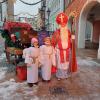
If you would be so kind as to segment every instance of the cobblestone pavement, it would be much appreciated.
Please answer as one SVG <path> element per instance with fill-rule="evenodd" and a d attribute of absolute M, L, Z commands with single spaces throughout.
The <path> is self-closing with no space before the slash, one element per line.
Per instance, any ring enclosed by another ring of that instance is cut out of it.
<path fill-rule="evenodd" d="M 0 67 L 3 69 L 0 71 L 0 75 L 3 76 L 5 76 L 0 79 L 0 100 L 100 100 L 100 65 L 99 60 L 96 59 L 96 54 L 98 53 L 94 50 L 90 50 L 80 49 L 81 50 L 76 50 L 78 51 L 77 54 L 78 68 L 78 72 L 73 74 L 72 74 L 71 78 L 69 78 L 65 80 L 58 81 L 55 76 L 56 75 L 52 75 L 52 78 L 50 82 L 48 83 L 43 83 L 40 77 L 38 86 L 34 86 L 31 88 L 30 89 L 27 85 L 27 82 L 22 82 L 18 80 L 15 74 L 13 68 L 14 70 L 15 66 L 11 64 L 8 64 L 5 59 L 5 55 L 3 54 L 3 50 L 1 50 L 2 52 L 2 54 L 0 54 Z M 13 69 L 11 70 L 9 72 L 9 69 Z M 5 74 L 1 73 L 4 72 L 5 72 Z"/>

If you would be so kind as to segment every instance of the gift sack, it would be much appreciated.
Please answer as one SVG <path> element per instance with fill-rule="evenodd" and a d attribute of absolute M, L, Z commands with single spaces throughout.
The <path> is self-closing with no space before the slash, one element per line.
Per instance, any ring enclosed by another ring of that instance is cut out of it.
<path fill-rule="evenodd" d="M 51 72 L 54 73 L 56 73 L 57 69 L 55 66 L 52 66 Z"/>
<path fill-rule="evenodd" d="M 27 79 L 27 67 L 25 66 L 17 66 L 16 69 L 16 71 L 18 79 L 22 81 Z"/>

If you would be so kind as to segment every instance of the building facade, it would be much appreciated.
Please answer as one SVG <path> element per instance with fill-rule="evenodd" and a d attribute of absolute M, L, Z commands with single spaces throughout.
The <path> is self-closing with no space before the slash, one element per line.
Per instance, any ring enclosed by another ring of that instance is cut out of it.
<path fill-rule="evenodd" d="M 2 4 L 2 20 L 4 21 L 7 15 L 7 3 L 6 2 Z"/>
<path fill-rule="evenodd" d="M 41 25 L 41 29 L 45 29 L 46 28 L 45 23 L 45 17 L 46 5 L 46 0 L 43 0 L 41 3 L 41 8 L 39 9 L 40 17 L 42 19 L 39 19 L 43 22 L 41 22 L 42 24 Z"/>
<path fill-rule="evenodd" d="M 13 21 L 14 19 L 14 5 L 15 1 L 14 3 L 15 0 L 8 0 L 7 3 L 7 20 Z"/>
<path fill-rule="evenodd" d="M 100 51 L 100 27 L 99 29 L 100 23 L 100 0 L 69 0 L 69 3 L 68 1 L 67 3 L 68 0 L 65 0 L 66 4 L 65 2 L 65 13 L 69 16 L 69 20 L 68 23 L 71 28 L 74 28 L 76 37 L 76 44 L 78 48 L 85 48 L 86 46 L 87 41 L 89 41 L 93 47 L 94 47 L 97 43 L 98 48 L 97 46 L 98 52 L 98 58 L 100 58 L 100 53 L 99 55 Z M 72 26 L 71 21 L 73 21 L 73 25 Z M 95 45 L 93 45 L 94 43 Z"/>
<path fill-rule="evenodd" d="M 14 18 L 13 14 L 14 16 L 14 3 L 10 1 L 12 0 L 7 0 L 9 1 L 6 1 L 2 3 L 0 3 L 0 21 L 4 21 L 5 19 L 8 20 L 13 20 Z"/>
<path fill-rule="evenodd" d="M 5 17 L 6 19 L 7 13 L 7 3 L 5 1 L 4 3 L 0 3 L 0 21 L 4 21 Z"/>
<path fill-rule="evenodd" d="M 38 28 L 36 29 L 41 30 L 42 25 L 43 27 L 43 22 L 42 22 L 40 8 L 37 15 L 37 24 Z"/>
<path fill-rule="evenodd" d="M 63 12 L 64 11 L 64 0 L 46 0 L 46 12 L 45 12 L 45 15 L 46 15 L 46 21 L 45 21 L 46 25 L 48 25 L 48 19 L 49 19 L 49 26 L 46 26 L 49 27 L 49 31 L 53 31 L 56 30 L 56 28 L 58 28 L 58 25 L 56 24 L 55 20 L 58 13 Z M 48 11 L 48 8 L 50 9 L 50 15 L 48 16 L 47 10 Z M 49 17 L 49 18 L 48 18 Z"/>

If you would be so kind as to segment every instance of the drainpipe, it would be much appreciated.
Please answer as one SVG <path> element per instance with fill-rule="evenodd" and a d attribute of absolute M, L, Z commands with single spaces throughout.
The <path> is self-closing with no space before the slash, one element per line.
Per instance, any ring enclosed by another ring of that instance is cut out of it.
<path fill-rule="evenodd" d="M 65 5 L 65 0 L 63 0 L 63 5 L 64 5 L 63 9 L 64 13 L 66 11 L 65 7 L 66 3 Z"/>
<path fill-rule="evenodd" d="M 0 7 L 1 11 L 0 9 L 1 13 L 0 11 L 1 17 L 1 22 L 3 20 L 2 17 L 3 17 L 2 14 L 2 4 L 0 4 Z"/>
<path fill-rule="evenodd" d="M 3 21 L 3 17 L 2 10 L 2 3 L 1 5 L 1 21 Z"/>

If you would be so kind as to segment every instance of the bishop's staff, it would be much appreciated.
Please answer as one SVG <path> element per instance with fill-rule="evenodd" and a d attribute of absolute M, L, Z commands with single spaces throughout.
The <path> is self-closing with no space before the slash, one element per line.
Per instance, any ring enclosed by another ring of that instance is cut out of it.
<path fill-rule="evenodd" d="M 77 71 L 77 66 L 76 55 L 75 42 L 75 32 L 73 30 L 73 26 L 72 28 L 73 24 L 73 20 L 72 18 L 71 29 L 71 43 L 72 41 L 71 46 L 71 66 L 70 67 L 71 77 L 72 79 L 72 73 Z"/>

